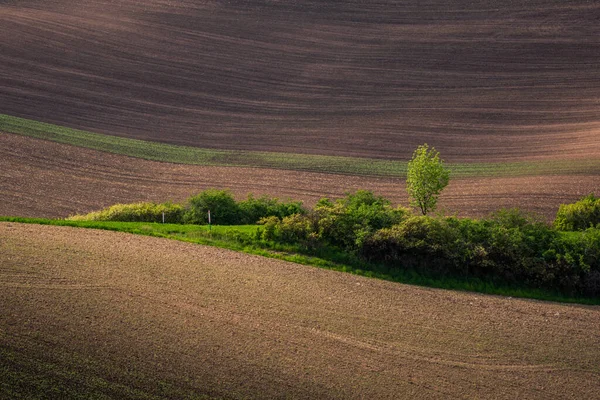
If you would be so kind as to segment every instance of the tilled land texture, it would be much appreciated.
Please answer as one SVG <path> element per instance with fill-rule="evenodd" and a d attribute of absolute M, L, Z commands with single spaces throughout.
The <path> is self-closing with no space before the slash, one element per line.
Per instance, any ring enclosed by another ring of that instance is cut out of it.
<path fill-rule="evenodd" d="M 587 0 L 541 0 L 520 2 L 423 0 L 395 1 L 311 1 L 83 0 L 76 3 L 66 0 L 9 0 L 0 3 L 0 112 L 105 133 L 164 142 L 214 148 L 284 151 L 408 159 L 416 146 L 425 142 L 436 147 L 450 161 L 514 160 L 523 158 L 588 157 L 600 155 L 600 73 L 600 2 Z"/>
<path fill-rule="evenodd" d="M 93 367 L 98 378 L 129 385 L 153 394 L 161 384 L 229 398 L 394 398 L 597 399 L 600 380 L 600 307 L 569 305 L 414 287 L 196 245 L 114 232 L 58 227 L 0 223 L 0 346 L 26 353 L 30 349 L 39 349 L 33 357 L 55 365 L 68 362 L 74 375 L 65 382 Z M 132 380 L 114 371 L 125 371 Z"/>
<path fill-rule="evenodd" d="M 404 180 L 389 178 L 361 177 L 342 175 L 250 168 L 208 167 L 173 164 L 144 160 L 14 135 L 0 133 L 0 215 L 39 217 L 64 217 L 77 213 L 85 213 L 115 204 L 142 201 L 183 201 L 191 195 L 208 188 L 230 188 L 239 200 L 249 193 L 302 200 L 310 207 L 322 197 L 339 198 L 347 192 L 359 189 L 371 190 L 392 200 L 394 204 L 408 205 Z M 517 207 L 538 213 L 551 220 L 560 204 L 572 202 L 600 188 L 600 175 L 555 175 L 529 177 L 454 179 L 441 195 L 440 209 L 463 216 L 479 217 L 501 208 Z"/>

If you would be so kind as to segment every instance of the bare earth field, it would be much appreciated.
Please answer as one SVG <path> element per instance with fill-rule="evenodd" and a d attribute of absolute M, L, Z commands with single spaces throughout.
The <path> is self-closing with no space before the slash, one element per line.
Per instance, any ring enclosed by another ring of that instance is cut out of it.
<path fill-rule="evenodd" d="M 208 148 L 354 156 L 407 160 L 418 144 L 430 143 L 451 163 L 581 160 L 600 159 L 600 1 L 533 0 L 524 2 L 422 0 L 392 1 L 201 0 L 0 0 L 0 113 L 118 136 Z M 112 232 L 0 222 L 0 398 L 39 396 L 67 398 L 81 393 L 99 398 L 217 398 L 598 399 L 600 391 L 600 307 L 556 304 L 413 287 L 185 243 Z M 0 215 L 60 218 L 124 202 L 182 200 L 206 188 L 230 188 L 238 199 L 250 193 L 302 200 L 310 206 L 323 196 L 334 198 L 357 189 L 367 189 L 407 206 L 405 186 L 400 179 L 250 168 L 192 166 L 143 160 L 0 132 Z M 479 217 L 501 208 L 518 207 L 552 219 L 559 205 L 600 190 L 600 175 L 557 173 L 553 175 L 452 179 L 438 206 L 448 214 Z"/>
<path fill-rule="evenodd" d="M 12 362 L 39 365 L 38 376 L 57 374 L 67 367 L 70 372 L 61 383 L 68 385 L 82 380 L 90 391 L 125 386 L 155 396 L 169 389 L 228 398 L 390 398 L 597 399 L 600 382 L 600 308 L 504 298 L 408 286 L 190 244 L 112 232 L 59 227 L 0 223 L 0 348 L 21 357 L 0 360 L 12 372 Z M 26 391 L 33 380 L 19 389 Z"/>
<path fill-rule="evenodd" d="M 308 205 L 312 205 L 323 196 L 334 198 L 343 196 L 345 192 L 361 189 L 371 190 L 392 200 L 394 204 L 408 205 L 404 181 L 392 178 L 379 178 L 251 168 L 208 167 L 163 163 L 122 156 L 9 134 L 0 134 L 0 215 L 59 218 L 78 213 L 85 213 L 118 203 L 142 201 L 182 201 L 191 195 L 208 188 L 230 188 L 238 198 L 243 198 L 249 193 L 303 200 Z M 483 216 L 500 208 L 517 207 L 542 214 L 549 219 L 553 218 L 560 204 L 574 201 L 600 188 L 600 175 L 562 175 L 504 178 L 453 179 L 441 196 L 440 207 L 450 213 L 455 212 L 463 216 Z"/>
<path fill-rule="evenodd" d="M 66 0 L 12 0 L 0 2 L 0 112 L 71 127 L 129 137 L 212 148 L 283 151 L 407 159 L 417 145 L 426 142 L 436 147 L 448 161 L 505 161 L 525 159 L 587 158 L 600 156 L 600 72 L 600 2 L 585 0 L 535 0 L 523 2 L 422 0 L 397 1 L 193 0 L 83 0 L 76 3 Z"/>

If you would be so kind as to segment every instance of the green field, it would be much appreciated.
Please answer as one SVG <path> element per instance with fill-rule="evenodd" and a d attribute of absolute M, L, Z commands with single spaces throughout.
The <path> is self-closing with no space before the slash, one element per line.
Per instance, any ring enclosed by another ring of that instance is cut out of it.
<path fill-rule="evenodd" d="M 393 177 L 406 178 L 407 161 L 285 153 L 219 150 L 180 146 L 125 138 L 88 132 L 6 115 L 0 113 L 0 131 L 102 151 L 150 160 L 193 165 L 239 167 L 253 167 L 357 175 Z M 503 163 L 447 163 L 453 178 L 491 176 L 514 176 L 600 173 L 600 159 L 584 159 L 582 160 L 561 160 Z"/>

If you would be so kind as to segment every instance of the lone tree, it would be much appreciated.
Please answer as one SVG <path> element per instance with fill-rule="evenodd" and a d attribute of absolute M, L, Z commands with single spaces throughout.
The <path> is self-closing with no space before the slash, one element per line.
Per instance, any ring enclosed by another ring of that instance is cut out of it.
<path fill-rule="evenodd" d="M 443 165 L 443 161 L 439 159 L 439 153 L 432 147 L 430 150 L 427 144 L 423 144 L 416 149 L 411 160 L 408 164 L 407 179 L 407 190 L 411 198 L 411 205 L 420 209 L 424 216 L 430 211 L 435 210 L 439 195 L 449 182 L 449 170 Z"/>

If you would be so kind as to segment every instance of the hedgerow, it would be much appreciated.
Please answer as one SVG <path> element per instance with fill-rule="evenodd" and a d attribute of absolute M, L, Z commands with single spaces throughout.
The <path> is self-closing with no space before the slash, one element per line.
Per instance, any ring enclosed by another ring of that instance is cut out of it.
<path fill-rule="evenodd" d="M 133 222 L 163 222 L 163 212 L 164 214 L 164 223 L 182 223 L 183 219 L 184 209 L 182 205 L 170 203 L 170 202 L 159 204 L 148 202 L 140 202 L 129 204 L 117 204 L 96 212 L 92 212 L 84 215 L 77 215 L 69 217 L 68 220 L 81 221 L 110 221 Z"/>
<path fill-rule="evenodd" d="M 238 205 L 240 216 L 239 220 L 241 224 L 256 224 L 260 219 L 271 216 L 282 218 L 296 214 L 303 214 L 305 211 L 300 201 L 281 202 L 276 198 L 271 198 L 264 196 L 256 198 L 251 194 L 249 194 L 246 200 L 240 201 Z"/>
<path fill-rule="evenodd" d="M 391 207 L 389 201 L 365 191 L 359 191 L 336 201 L 322 199 L 311 211 L 282 218 L 272 217 L 261 220 L 263 227 L 256 236 L 260 239 L 300 245 L 307 250 L 316 250 L 325 246 L 332 246 L 355 254 L 369 265 L 384 265 L 392 270 L 414 271 L 420 274 L 440 278 L 474 279 L 500 285 L 512 285 L 558 292 L 567 295 L 600 296 L 600 229 L 592 228 L 579 232 L 561 232 L 534 215 L 515 209 L 495 211 L 489 218 L 477 220 L 468 218 L 417 216 L 411 215 L 408 209 Z"/>
<path fill-rule="evenodd" d="M 361 246 L 363 240 L 377 230 L 394 225 L 410 214 L 410 210 L 401 207 L 392 208 L 389 201 L 368 191 L 360 190 L 334 202 L 326 198 L 321 199 L 312 210 L 303 214 L 292 215 L 282 219 L 274 218 L 268 218 L 261 221 L 264 226 L 264 239 L 271 240 L 276 240 L 288 243 L 294 242 L 314 247 L 318 243 L 335 246 L 347 251 L 356 252 Z"/>
<path fill-rule="evenodd" d="M 518 215 L 518 210 L 506 211 L 502 217 L 494 216 L 489 219 L 479 221 L 453 218 L 412 217 L 392 227 L 379 230 L 364 241 L 360 254 L 368 261 L 384 263 L 393 268 L 412 269 L 427 275 L 474 278 L 501 284 L 517 285 L 554 291 L 570 295 L 600 296 L 600 230 L 591 228 L 581 233 L 575 238 L 555 230 L 543 223 L 530 220 Z"/>
<path fill-rule="evenodd" d="M 189 198 L 184 219 L 187 223 L 200 224 L 204 224 L 208 223 L 208 212 L 210 209 L 211 217 L 211 222 L 220 225 L 235 225 L 256 224 L 260 219 L 273 216 L 283 218 L 291 215 L 305 213 L 301 202 L 281 202 L 276 198 L 270 198 L 265 196 L 257 198 L 250 194 L 245 201 L 236 202 L 231 192 L 226 190 L 209 189 Z"/>
<path fill-rule="evenodd" d="M 211 209 L 212 222 L 220 225 L 251 224 L 258 222 L 262 225 L 251 240 L 261 243 L 278 243 L 292 245 L 314 254 L 331 249 L 337 252 L 345 252 L 375 268 L 383 265 L 391 271 L 414 271 L 424 275 L 439 278 L 475 279 L 501 285 L 512 285 L 557 292 L 566 295 L 600 297 L 600 226 L 594 222 L 597 199 L 591 195 L 576 203 L 575 207 L 561 206 L 561 212 L 552 226 L 530 214 L 523 213 L 517 209 L 501 210 L 484 219 L 477 220 L 467 218 L 419 216 L 412 215 L 409 209 L 401 207 L 393 208 L 388 200 L 367 191 L 358 191 L 338 200 L 322 199 L 310 210 L 305 210 L 300 202 L 284 202 L 266 197 L 255 198 L 251 195 L 244 201 L 236 202 L 231 192 L 222 190 L 207 190 L 189 198 L 187 205 L 142 203 L 116 205 L 95 213 L 70 218 L 77 220 L 160 222 L 164 211 L 166 222 L 206 224 L 207 212 Z M 586 213 L 564 211 L 586 209 Z M 566 228 L 579 231 L 561 231 L 557 227 Z"/>
<path fill-rule="evenodd" d="M 239 202 L 235 200 L 231 192 L 227 190 L 207 189 L 189 198 L 186 204 L 175 204 L 170 202 L 159 204 L 147 202 L 114 205 L 102 210 L 82 215 L 69 216 L 70 220 L 138 222 L 162 222 L 162 213 L 165 213 L 165 223 L 208 224 L 208 211 L 211 211 L 211 223 L 219 225 L 240 225 L 255 224 L 262 218 L 272 216 L 283 218 L 291 215 L 306 213 L 300 201 L 282 202 L 278 199 L 265 196 L 255 198 L 252 194 L 248 195 L 247 199 Z"/>

